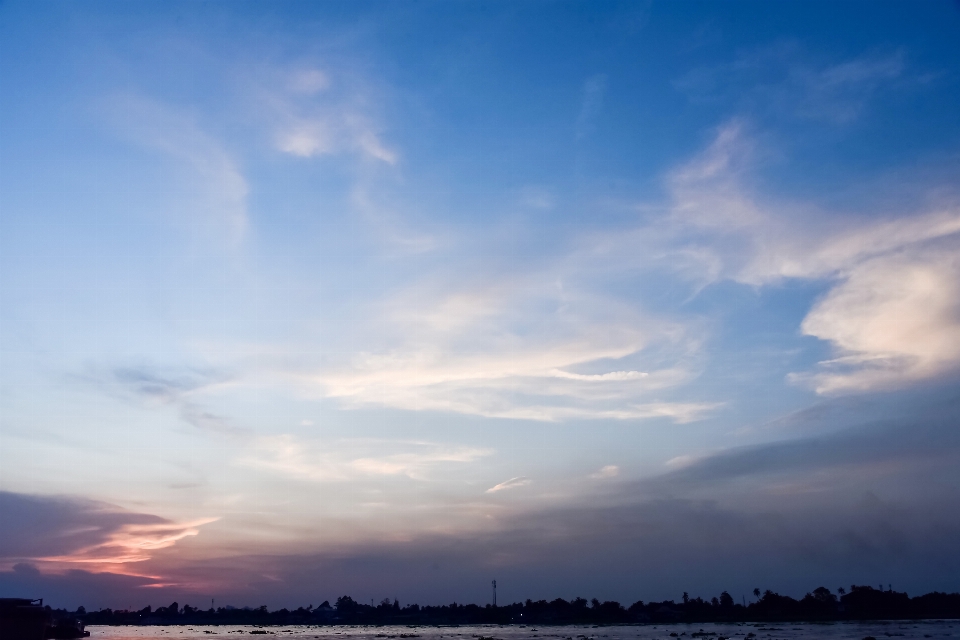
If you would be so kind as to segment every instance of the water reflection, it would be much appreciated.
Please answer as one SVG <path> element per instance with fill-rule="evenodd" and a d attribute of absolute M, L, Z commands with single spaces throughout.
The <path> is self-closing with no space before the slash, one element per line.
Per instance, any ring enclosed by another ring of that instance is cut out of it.
<path fill-rule="evenodd" d="M 664 625 L 594 626 L 575 625 L 563 626 L 468 626 L 446 627 L 420 626 L 288 626 L 282 627 L 216 626 L 89 627 L 91 639 L 118 640 L 146 640 L 168 638 L 187 640 L 209 639 L 214 636 L 277 638 L 331 640 L 387 640 L 409 638 L 428 640 L 523 640 L 531 638 L 566 640 L 808 640 L 821 639 L 854 640 L 896 638 L 911 639 L 960 637 L 960 620 L 936 621 L 839 622 L 825 624 L 803 623 L 686 624 Z"/>

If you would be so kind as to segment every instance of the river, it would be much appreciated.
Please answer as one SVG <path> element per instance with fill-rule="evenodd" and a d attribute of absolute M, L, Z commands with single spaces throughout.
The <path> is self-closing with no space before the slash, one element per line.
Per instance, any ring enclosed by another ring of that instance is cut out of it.
<path fill-rule="evenodd" d="M 118 640 L 151 640 L 166 639 L 191 640 L 208 639 L 214 636 L 279 638 L 295 640 L 399 640 L 403 639 L 438 640 L 522 640 L 534 638 L 549 640 L 709 640 L 805 640 L 822 639 L 852 640 L 898 638 L 906 640 L 928 638 L 960 638 L 960 620 L 941 621 L 906 621 L 813 623 L 673 624 L 609 626 L 576 625 L 554 626 L 502 626 L 494 625 L 441 627 L 431 626 L 308 626 L 256 627 L 240 625 L 206 626 L 90 626 L 91 639 Z"/>

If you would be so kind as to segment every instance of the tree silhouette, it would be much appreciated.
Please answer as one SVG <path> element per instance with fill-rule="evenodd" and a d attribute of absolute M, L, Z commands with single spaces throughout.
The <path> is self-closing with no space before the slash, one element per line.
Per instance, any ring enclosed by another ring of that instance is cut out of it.
<path fill-rule="evenodd" d="M 358 605 L 350 596 L 342 596 L 336 600 L 335 606 L 336 610 L 341 613 L 355 611 Z"/>
<path fill-rule="evenodd" d="M 757 599 L 758 600 L 760 599 L 761 591 L 758 587 L 753 590 L 753 594 Z"/>
<path fill-rule="evenodd" d="M 812 594 L 815 599 L 822 602 L 835 602 L 836 598 L 830 592 L 827 588 L 823 587 L 819 587 L 814 590 Z"/>
<path fill-rule="evenodd" d="M 319 608 L 281 609 L 269 612 L 266 607 L 237 609 L 233 607 L 205 610 L 186 604 L 181 611 L 176 603 L 153 610 L 149 607 L 136 611 L 103 609 L 91 613 L 82 608 L 74 612 L 56 610 L 52 613 L 89 625 L 196 624 L 236 624 L 277 625 L 329 624 L 366 625 L 399 624 L 418 625 L 543 623 L 576 624 L 612 624 L 636 622 L 705 622 L 867 620 L 906 619 L 960 619 L 960 593 L 933 593 L 911 599 L 905 594 L 864 586 L 836 589 L 843 597 L 843 607 L 838 606 L 836 593 L 820 586 L 798 600 L 769 591 L 752 590 L 758 601 L 741 608 L 726 591 L 717 598 L 692 598 L 684 591 L 684 602 L 678 606 L 673 600 L 645 603 L 639 601 L 625 607 L 614 601 L 587 600 L 582 597 L 570 602 L 561 599 L 519 602 L 498 607 L 456 604 L 422 607 L 412 604 L 402 608 L 397 600 L 384 599 L 379 607 L 359 602 L 348 596 L 337 598 L 335 612 L 326 600 Z"/>

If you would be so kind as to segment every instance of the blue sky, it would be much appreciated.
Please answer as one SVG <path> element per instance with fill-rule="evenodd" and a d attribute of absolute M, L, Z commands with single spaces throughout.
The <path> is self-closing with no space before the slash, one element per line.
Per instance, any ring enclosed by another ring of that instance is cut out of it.
<path fill-rule="evenodd" d="M 0 499 L 0 589 L 36 593 L 68 606 L 141 606 L 171 599 L 296 606 L 343 595 L 410 602 L 485 601 L 490 578 L 501 584 L 501 599 L 596 597 L 625 601 L 770 588 L 797 595 L 818 586 L 887 583 L 910 591 L 958 590 L 960 509 L 957 372 L 960 367 L 959 12 L 955 3 L 333 3 L 4 3 L 0 7 Z"/>

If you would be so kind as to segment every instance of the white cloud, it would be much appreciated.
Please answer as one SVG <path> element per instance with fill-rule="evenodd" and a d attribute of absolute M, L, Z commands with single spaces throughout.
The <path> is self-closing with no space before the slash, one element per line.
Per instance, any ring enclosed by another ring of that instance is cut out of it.
<path fill-rule="evenodd" d="M 282 152 L 304 158 L 351 153 L 393 165 L 398 161 L 397 152 L 389 148 L 381 139 L 381 130 L 374 112 L 370 87 L 346 74 L 331 76 L 326 70 L 307 68 L 291 73 L 274 71 L 263 75 L 257 89 L 274 130 L 274 145 Z"/>
<path fill-rule="evenodd" d="M 357 141 L 358 147 L 372 157 L 392 165 L 396 163 L 398 158 L 397 153 L 384 145 L 377 133 L 374 132 L 370 126 L 362 125 L 358 130 Z"/>
<path fill-rule="evenodd" d="M 592 479 L 606 479 L 615 477 L 619 475 L 620 471 L 619 467 L 615 465 L 607 465 L 589 476 Z"/>
<path fill-rule="evenodd" d="M 515 419 L 547 421 L 600 418 L 627 420 L 665 418 L 684 423 L 702 418 L 716 403 L 667 401 L 657 396 L 695 376 L 697 340 L 691 340 L 680 326 L 641 315 L 621 302 L 538 285 L 520 276 L 480 290 L 456 290 L 446 295 L 420 290 L 394 298 L 372 313 L 382 340 L 395 345 L 380 351 L 359 353 L 348 362 L 300 379 L 304 389 L 339 399 L 344 407 L 378 404 L 413 411 L 439 411 Z M 628 357 L 640 357 L 651 342 L 670 351 L 666 365 L 650 371 L 622 370 L 605 363 Z"/>
<path fill-rule="evenodd" d="M 329 73 L 318 69 L 304 69 L 291 74 L 273 69 L 261 74 L 253 90 L 264 106 L 262 110 L 272 134 L 272 145 L 281 152 L 301 158 L 334 157 L 360 159 L 373 162 L 354 163 L 350 200 L 354 210 L 368 222 L 367 228 L 374 235 L 384 240 L 402 255 L 423 253 L 436 248 L 437 240 L 432 234 L 413 229 L 408 220 L 411 209 L 416 209 L 421 205 L 404 206 L 404 195 L 388 188 L 391 183 L 384 176 L 398 177 L 396 172 L 384 172 L 383 165 L 396 166 L 400 153 L 383 139 L 384 119 L 380 113 L 384 90 L 375 82 L 348 72 Z"/>
<path fill-rule="evenodd" d="M 259 437 L 237 461 L 239 465 L 305 481 L 318 482 L 347 481 L 380 476 L 404 476 L 419 480 L 429 480 L 434 472 L 446 465 L 471 463 L 492 454 L 492 450 L 473 447 L 451 446 L 428 442 L 372 440 L 368 439 L 340 440 L 326 445 L 316 440 L 308 440 L 288 434 Z"/>
<path fill-rule="evenodd" d="M 941 374 L 960 366 L 960 247 L 955 242 L 950 248 L 937 251 L 910 251 L 873 258 L 855 266 L 837 286 L 818 302 L 803 321 L 803 333 L 833 342 L 839 352 L 839 358 L 823 363 L 821 371 L 809 376 L 794 376 L 798 380 L 809 380 L 820 393 L 887 388 Z"/>
<path fill-rule="evenodd" d="M 670 459 L 665 462 L 665 466 L 673 470 L 681 469 L 689 467 L 700 461 L 702 458 L 698 456 L 688 455 L 681 455 Z"/>
<path fill-rule="evenodd" d="M 324 121 L 303 121 L 297 123 L 293 123 L 276 134 L 276 145 L 279 150 L 292 155 L 307 158 L 317 155 L 332 154 L 338 148 L 333 133 Z"/>
<path fill-rule="evenodd" d="M 649 373 L 636 371 L 617 371 L 600 374 L 577 374 L 556 369 L 550 372 L 555 377 L 573 380 L 598 382 L 636 380 L 648 377 Z"/>
<path fill-rule="evenodd" d="M 485 493 L 493 493 L 525 486 L 531 483 L 530 479 L 524 476 L 515 477 L 494 486 L 486 490 Z"/>
<path fill-rule="evenodd" d="M 658 235 L 673 240 L 672 253 L 681 252 L 688 258 L 699 262 L 717 279 L 724 277 L 752 285 L 775 283 L 785 278 L 817 279 L 837 276 L 869 258 L 960 232 L 960 209 L 952 203 L 892 218 L 838 216 L 804 204 L 765 198 L 746 185 L 755 151 L 742 122 L 733 121 L 721 127 L 713 141 L 703 153 L 670 174 L 668 181 L 672 202 Z"/>
<path fill-rule="evenodd" d="M 665 269 L 691 283 L 695 291 L 724 279 L 756 287 L 776 286 L 790 279 L 822 281 L 831 288 L 802 323 L 802 333 L 830 342 L 838 352 L 835 359 L 822 363 L 818 371 L 790 375 L 790 380 L 811 384 L 821 393 L 891 388 L 945 373 L 960 366 L 958 343 L 958 283 L 956 261 L 960 251 L 960 205 L 939 193 L 926 205 L 894 215 L 837 213 L 763 194 L 751 185 L 755 164 L 763 151 L 750 139 L 745 122 L 736 119 L 722 126 L 704 151 L 667 175 L 668 202 L 658 207 L 642 207 L 648 222 L 632 231 L 590 235 L 572 260 L 582 267 L 615 273 L 629 268 L 645 274 Z M 612 379 L 625 373 L 608 371 Z"/>
<path fill-rule="evenodd" d="M 787 278 L 831 281 L 832 289 L 815 305 L 801 325 L 803 333 L 832 342 L 840 357 L 823 364 L 819 373 L 792 375 L 791 380 L 811 382 L 820 393 L 887 388 L 934 376 L 960 366 L 960 281 L 957 266 L 960 207 L 950 202 L 897 217 L 836 217 L 795 203 L 767 201 L 744 186 L 751 147 L 739 123 L 724 125 L 706 152 L 670 176 L 673 203 L 667 225 L 678 252 L 696 256 L 703 267 L 699 277 L 714 280 L 725 278 L 756 286 L 776 284 Z"/>

